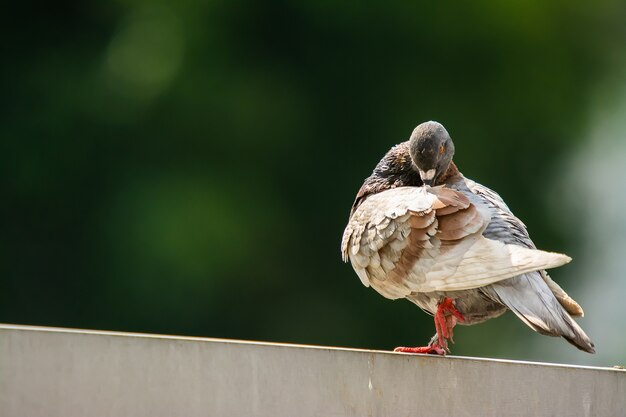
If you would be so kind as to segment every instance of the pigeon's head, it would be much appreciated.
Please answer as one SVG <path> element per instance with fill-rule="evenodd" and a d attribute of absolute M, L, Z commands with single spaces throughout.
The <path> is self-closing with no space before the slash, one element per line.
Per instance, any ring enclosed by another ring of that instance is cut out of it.
<path fill-rule="evenodd" d="M 414 130 L 410 138 L 409 145 L 409 151 L 413 163 L 414 169 L 416 169 L 425 185 L 433 185 L 442 174 L 446 172 L 452 160 L 454 153 L 454 145 L 447 131 L 440 123 L 434 121 L 430 121 L 418 125 Z"/>

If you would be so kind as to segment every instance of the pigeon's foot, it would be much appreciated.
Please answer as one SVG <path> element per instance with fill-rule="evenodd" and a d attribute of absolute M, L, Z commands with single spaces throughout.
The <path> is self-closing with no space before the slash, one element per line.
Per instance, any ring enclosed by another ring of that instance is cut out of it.
<path fill-rule="evenodd" d="M 438 355 L 445 356 L 446 351 L 437 344 L 430 345 L 421 347 L 395 347 L 394 352 L 408 353 L 413 354 L 434 354 Z"/>
<path fill-rule="evenodd" d="M 453 329 L 457 322 L 463 322 L 465 319 L 461 313 L 456 309 L 453 299 L 445 297 L 438 305 L 434 318 L 436 330 L 436 333 L 427 346 L 419 347 L 398 347 L 394 349 L 394 352 L 410 353 L 415 354 L 435 354 L 443 356 L 450 352 L 447 341 L 449 340 L 454 343 L 453 338 Z"/>

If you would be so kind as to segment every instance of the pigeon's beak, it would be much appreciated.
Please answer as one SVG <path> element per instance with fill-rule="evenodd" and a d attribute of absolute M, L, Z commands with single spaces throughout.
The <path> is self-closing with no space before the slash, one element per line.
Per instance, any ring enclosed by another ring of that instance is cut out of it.
<path fill-rule="evenodd" d="M 436 171 L 434 168 L 427 171 L 425 171 L 419 170 L 420 177 L 424 185 L 432 186 L 434 182 Z"/>

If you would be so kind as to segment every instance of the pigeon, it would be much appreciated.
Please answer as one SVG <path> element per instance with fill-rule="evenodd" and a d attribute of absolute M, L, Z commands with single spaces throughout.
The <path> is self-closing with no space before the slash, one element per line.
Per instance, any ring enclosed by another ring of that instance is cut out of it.
<path fill-rule="evenodd" d="M 583 309 L 544 271 L 568 263 L 571 259 L 566 255 L 538 250 L 530 238 L 525 225 L 516 217 L 498 194 L 486 187 L 463 176 L 453 161 L 455 147 L 449 134 L 441 123 L 430 121 L 416 126 L 408 140 L 391 148 L 378 164 L 357 193 L 341 243 L 343 262 L 349 261 L 362 283 L 389 299 L 407 299 L 434 317 L 436 333 L 425 347 L 397 347 L 396 352 L 446 355 L 450 350 L 448 341 L 453 342 L 453 329 L 456 324 L 473 325 L 502 315 L 507 309 L 513 311 L 522 322 L 540 334 L 565 338 L 570 343 L 584 352 L 595 353 L 594 344 L 572 317 L 583 317 Z"/>

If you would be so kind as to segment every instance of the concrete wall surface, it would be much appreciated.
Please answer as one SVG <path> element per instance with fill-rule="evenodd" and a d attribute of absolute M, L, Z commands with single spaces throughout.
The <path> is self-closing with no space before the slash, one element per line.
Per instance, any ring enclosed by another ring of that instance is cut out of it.
<path fill-rule="evenodd" d="M 135 417 L 182 416 L 256 416 L 260 417 L 303 416 L 448 416 L 452 417 L 473 416 L 626 416 L 626 371 L 622 370 L 484 359 L 395 354 L 388 352 L 180 337 L 5 325 L 0 325 L 0 417 L 64 417 L 131 416 Z"/>

